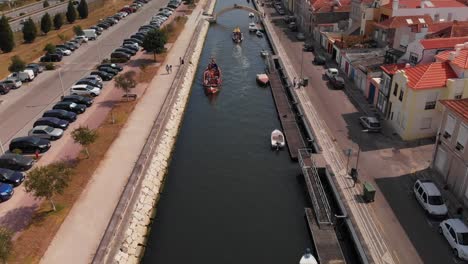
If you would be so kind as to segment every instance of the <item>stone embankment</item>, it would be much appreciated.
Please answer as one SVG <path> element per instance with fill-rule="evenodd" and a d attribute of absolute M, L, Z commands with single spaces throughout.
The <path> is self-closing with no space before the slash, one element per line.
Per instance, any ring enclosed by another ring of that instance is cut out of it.
<path fill-rule="evenodd" d="M 163 134 L 157 144 L 156 149 L 147 169 L 144 173 L 141 190 L 137 198 L 130 217 L 128 225 L 123 233 L 122 243 L 114 258 L 115 263 L 138 263 L 143 252 L 149 226 L 154 209 L 159 198 L 159 192 L 163 185 L 164 178 L 166 174 L 170 159 L 171 153 L 175 144 L 180 125 L 182 121 L 186 105 L 187 104 L 198 63 L 203 47 L 204 41 L 208 32 L 209 24 L 207 21 L 201 21 L 202 25 L 199 34 L 194 35 L 196 38 L 195 48 L 188 58 L 189 63 L 185 64 L 186 69 L 185 74 L 181 76 L 182 80 L 179 84 L 178 91 L 175 102 L 171 107 L 169 120 L 161 130 Z M 208 11 L 213 9 L 216 1 L 211 1 Z"/>

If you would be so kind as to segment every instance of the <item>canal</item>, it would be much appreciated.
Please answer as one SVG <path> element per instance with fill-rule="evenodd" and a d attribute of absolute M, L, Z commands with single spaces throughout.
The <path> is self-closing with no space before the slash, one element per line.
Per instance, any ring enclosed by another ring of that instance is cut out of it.
<path fill-rule="evenodd" d="M 152 224 L 147 247 L 142 262 L 162 264 L 195 263 L 267 263 L 271 264 L 298 263 L 306 247 L 312 247 L 304 216 L 304 207 L 308 205 L 299 165 L 290 160 L 287 150 L 275 152 L 270 149 L 269 140 L 271 131 L 280 126 L 270 89 L 257 86 L 255 79 L 257 73 L 264 72 L 265 64 L 259 52 L 268 45 L 266 40 L 248 32 L 249 17 L 247 11 L 235 10 L 218 17 L 218 23 L 210 27 L 198 68 L 197 74 L 166 179 L 164 188 L 157 206 L 156 216 Z M 215 57 L 223 72 L 223 87 L 218 97 L 209 99 L 203 92 L 201 77 L 210 57 Z M 230 38 L 231 31 L 238 25 L 244 33 L 244 41 L 239 45 L 235 45 Z M 217 2 L 216 10 L 232 5 L 237 1 L 226 0 Z"/>

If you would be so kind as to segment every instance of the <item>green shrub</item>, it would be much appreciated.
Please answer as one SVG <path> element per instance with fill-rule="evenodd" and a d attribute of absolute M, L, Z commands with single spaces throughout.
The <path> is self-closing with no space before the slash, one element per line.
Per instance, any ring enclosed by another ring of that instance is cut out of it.
<path fill-rule="evenodd" d="M 45 69 L 46 70 L 51 71 L 49 70 L 54 70 L 55 68 L 55 64 L 53 62 L 49 62 L 44 65 Z"/>

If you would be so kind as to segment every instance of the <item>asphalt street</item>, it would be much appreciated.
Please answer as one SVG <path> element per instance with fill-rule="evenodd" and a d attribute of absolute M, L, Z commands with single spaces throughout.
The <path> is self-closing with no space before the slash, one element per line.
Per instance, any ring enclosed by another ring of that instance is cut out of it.
<path fill-rule="evenodd" d="M 128 37 L 138 30 L 139 27 L 149 21 L 152 16 L 157 13 L 158 9 L 167 3 L 167 0 L 153 0 L 147 4 L 138 12 L 123 19 L 116 25 L 107 30 L 95 41 L 91 41 L 83 45 L 70 56 L 67 57 L 62 61 L 61 66 L 58 70 L 50 71 L 46 71 L 41 74 L 32 82 L 0 98 L 3 102 L 0 105 L 0 120 L 2 120 L 0 135 L 0 140 L 6 148 L 10 140 L 16 137 L 26 135 L 29 130 L 36 119 L 41 116 L 43 112 L 51 108 L 52 105 L 59 100 L 62 93 L 69 94 L 69 88 L 78 80 L 83 76 L 87 75 L 102 59 L 108 57 L 113 50 L 121 45 L 123 39 Z"/>
<path fill-rule="evenodd" d="M 45 1 L 40 1 L 33 4 L 30 4 L 22 7 L 14 8 L 15 9 L 9 11 L 3 12 L 1 14 L 11 18 L 12 19 L 19 17 L 22 13 L 26 14 L 43 9 L 43 2 Z M 50 6 L 55 5 L 61 2 L 58 0 L 50 0 L 48 1 Z"/>

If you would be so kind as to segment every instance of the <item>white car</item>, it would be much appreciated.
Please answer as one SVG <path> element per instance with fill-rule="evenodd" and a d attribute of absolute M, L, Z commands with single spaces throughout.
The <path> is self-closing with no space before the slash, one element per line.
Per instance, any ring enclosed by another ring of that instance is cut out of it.
<path fill-rule="evenodd" d="M 96 75 L 89 75 L 81 79 L 87 79 L 96 80 L 100 82 L 102 84 L 103 81 L 102 78 Z"/>
<path fill-rule="evenodd" d="M 89 96 L 95 97 L 99 95 L 101 91 L 99 88 L 88 85 L 75 85 L 71 87 L 70 92 L 72 95 L 76 95 Z"/>
<path fill-rule="evenodd" d="M 19 79 L 15 78 L 8 78 L 3 81 L 2 82 L 2 83 L 9 84 L 13 85 L 15 88 L 16 89 L 21 87 L 22 86 L 22 82 Z"/>
<path fill-rule="evenodd" d="M 37 126 L 30 130 L 28 134 L 30 136 L 34 136 L 47 139 L 54 140 L 58 139 L 62 137 L 64 131 L 62 129 L 50 127 L 50 126 L 43 125 L 41 126 Z"/>
<path fill-rule="evenodd" d="M 448 212 L 447 206 L 446 206 L 439 190 L 433 182 L 429 180 L 421 180 L 416 181 L 413 188 L 413 191 L 418 201 L 427 213 L 433 216 L 441 217 L 445 217 Z"/>
<path fill-rule="evenodd" d="M 56 50 L 60 51 L 60 52 L 66 56 L 72 55 L 71 54 L 72 52 L 70 50 L 62 48 L 56 48 Z"/>
<path fill-rule="evenodd" d="M 450 245 L 454 253 L 454 255 L 463 260 L 468 260 L 468 227 L 459 219 L 448 219 L 441 222 L 439 226 L 439 232 L 444 235 L 444 236 Z"/>
<path fill-rule="evenodd" d="M 332 79 L 334 77 L 339 75 L 339 73 L 338 69 L 334 68 L 330 68 L 325 71 L 325 75 L 330 79 Z"/>
<path fill-rule="evenodd" d="M 84 35 L 79 35 L 81 36 L 76 36 L 75 39 L 79 40 L 83 40 L 81 41 L 85 43 L 88 42 L 88 38 Z"/>
<path fill-rule="evenodd" d="M 136 42 L 132 43 L 127 43 L 123 44 L 124 48 L 126 46 L 132 46 L 138 49 L 139 49 L 139 47 L 138 43 L 134 43 Z"/>

